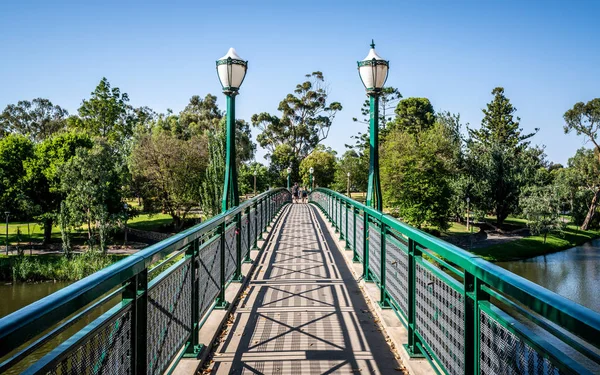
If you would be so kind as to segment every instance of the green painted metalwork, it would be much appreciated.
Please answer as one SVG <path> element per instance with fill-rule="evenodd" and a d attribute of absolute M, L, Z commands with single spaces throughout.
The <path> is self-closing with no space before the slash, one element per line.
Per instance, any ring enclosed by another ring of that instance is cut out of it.
<path fill-rule="evenodd" d="M 236 130 L 235 127 L 235 97 L 238 92 L 232 92 L 227 94 L 227 121 L 226 125 L 227 129 L 226 134 L 226 164 L 224 186 L 222 201 L 222 212 L 226 212 L 230 208 L 239 206 L 239 197 L 237 171 L 235 137 Z"/>
<path fill-rule="evenodd" d="M 366 201 L 366 205 L 375 209 L 380 212 L 382 211 L 382 196 L 379 172 L 379 143 L 378 139 L 379 129 L 379 93 L 369 93 L 370 101 L 370 136 L 369 140 L 370 156 L 368 187 Z"/>
<path fill-rule="evenodd" d="M 377 230 L 380 235 L 381 252 L 380 277 L 380 305 L 392 307 L 408 330 L 408 343 L 405 347 L 411 357 L 425 357 L 445 374 L 488 374 L 507 373 L 530 374 L 596 373 L 600 368 L 600 314 L 571 301 L 442 240 L 410 226 L 369 206 L 355 201 L 344 195 L 327 189 L 316 188 L 310 196 L 310 202 L 320 207 L 336 226 L 335 206 L 328 203 L 337 200 L 352 208 L 355 228 L 355 239 L 350 246 L 354 251 L 354 260 L 363 262 L 363 277 L 370 278 L 368 246 L 370 231 Z M 363 216 L 364 231 L 359 239 L 358 220 L 359 215 Z M 364 245 L 362 260 L 356 251 L 361 240 Z M 392 280 L 395 284 L 391 295 L 388 289 Z M 397 289 L 399 285 L 407 285 L 406 292 Z M 393 263 L 389 262 L 390 250 L 393 255 Z"/>
<path fill-rule="evenodd" d="M 273 219 L 276 210 L 290 201 L 290 193 L 285 189 L 273 189 L 204 222 L 125 258 L 120 261 L 18 311 L 0 319 L 0 374 L 20 364 L 49 340 L 63 340 L 56 348 L 23 372 L 27 374 L 48 373 L 60 368 L 73 373 L 83 373 L 84 369 L 96 369 L 95 373 L 140 374 L 158 371 L 171 372 L 170 364 L 182 356 L 197 356 L 202 348 L 198 343 L 198 332 L 203 323 L 211 305 L 223 305 L 225 284 L 224 269 L 225 261 L 224 230 L 238 224 L 238 217 L 252 208 L 261 207 L 265 222 Z M 121 300 L 114 307 L 71 337 L 64 339 L 58 334 L 119 296 Z M 201 259 L 207 256 L 214 260 L 214 274 L 207 274 L 212 267 Z M 271 211 L 266 211 L 266 202 L 273 204 Z M 254 231 L 253 243 L 260 232 Z M 86 350 L 82 350 L 83 345 L 90 345 Z"/>

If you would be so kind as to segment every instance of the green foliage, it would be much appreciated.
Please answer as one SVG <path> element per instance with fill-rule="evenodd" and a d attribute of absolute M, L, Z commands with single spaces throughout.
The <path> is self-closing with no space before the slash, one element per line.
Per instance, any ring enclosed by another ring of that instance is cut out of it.
<path fill-rule="evenodd" d="M 314 187 L 329 187 L 334 180 L 336 165 L 336 155 L 334 151 L 319 145 L 313 152 L 301 161 L 299 169 L 302 186 L 309 187 L 310 175 L 310 167 L 314 168 L 313 179 Z"/>
<path fill-rule="evenodd" d="M 566 134 L 575 129 L 577 135 L 582 135 L 593 143 L 596 149 L 600 150 L 598 139 L 598 134 L 600 131 L 600 98 L 596 98 L 586 103 L 580 102 L 576 103 L 570 110 L 566 111 L 563 117 L 566 123 L 564 130 Z"/>
<path fill-rule="evenodd" d="M 398 104 L 395 110 L 396 116 L 394 123 L 390 125 L 390 129 L 398 129 L 401 131 L 411 134 L 416 134 L 430 129 L 435 124 L 435 113 L 432 105 L 428 98 L 421 98 L 411 97 L 401 100 Z"/>
<path fill-rule="evenodd" d="M 350 175 L 350 191 L 367 191 L 369 169 L 368 158 L 362 158 L 355 150 L 347 150 L 344 154 L 338 161 L 336 166 L 333 189 L 337 191 L 346 192 L 348 179 L 347 174 L 349 171 Z"/>
<path fill-rule="evenodd" d="M 531 138 L 535 133 L 523 135 L 522 130 L 519 126 L 519 119 L 514 117 L 515 109 L 505 96 L 503 88 L 497 87 L 492 92 L 494 98 L 483 111 L 484 115 L 480 130 L 468 129 L 470 136 L 468 143 L 468 158 L 467 162 L 470 176 L 472 179 L 471 196 L 474 207 L 484 213 L 493 212 L 497 218 L 497 224 L 501 225 L 505 218 L 510 214 L 517 211 L 521 189 L 532 179 L 535 173 L 543 164 L 543 153 L 541 149 L 529 148 L 527 139 Z"/>
<path fill-rule="evenodd" d="M 272 177 L 267 167 L 258 162 L 254 162 L 250 164 L 242 164 L 239 169 L 239 186 L 240 194 L 249 194 L 254 193 L 254 174 L 256 171 L 256 190 L 257 194 L 267 190 L 271 183 Z"/>
<path fill-rule="evenodd" d="M 207 140 L 202 137 L 192 137 L 188 140 L 178 138 L 172 134 L 164 131 L 159 131 L 141 136 L 134 146 L 130 158 L 131 169 L 134 181 L 140 179 L 144 182 L 142 195 L 145 200 L 153 201 L 165 212 L 173 217 L 175 226 L 179 229 L 190 210 L 194 206 L 200 201 L 200 189 L 204 172 L 208 163 Z"/>
<path fill-rule="evenodd" d="M 226 138 L 225 129 L 222 127 L 220 131 L 211 131 L 207 132 L 208 139 L 207 143 L 208 151 L 208 165 L 205 172 L 204 177 L 201 181 L 200 198 L 200 205 L 204 214 L 208 217 L 214 216 L 220 213 L 222 209 L 222 199 L 224 187 L 225 164 L 226 160 L 225 154 L 226 142 Z"/>
<path fill-rule="evenodd" d="M 69 126 L 75 128 L 87 131 L 92 136 L 97 136 L 105 139 L 111 144 L 122 145 L 133 135 L 133 118 L 131 106 L 128 104 L 129 98 L 126 93 L 122 93 L 118 87 L 112 87 L 106 78 L 102 79 L 91 95 L 90 99 L 84 99 L 81 106 L 78 111 L 80 117 L 73 117 L 69 118 Z"/>
<path fill-rule="evenodd" d="M 327 137 L 333 120 L 337 112 L 343 109 L 339 102 L 328 103 L 328 87 L 321 72 L 314 72 L 305 76 L 307 80 L 297 86 L 293 93 L 288 94 L 279 104 L 278 110 L 282 113 L 280 117 L 267 113 L 253 114 L 251 123 L 261 131 L 257 138 L 258 143 L 268 151 L 267 158 L 273 158 L 278 148 L 281 155 L 281 145 L 287 145 L 291 150 L 290 155 L 292 167 L 296 173 L 300 160 L 310 154 L 315 147 Z M 289 164 L 283 166 L 280 159 L 274 163 L 280 168 L 274 171 L 279 172 L 287 168 Z"/>
<path fill-rule="evenodd" d="M 26 194 L 26 187 L 24 183 L 26 172 L 23 162 L 33 157 L 34 147 L 33 143 L 23 135 L 16 134 L 12 134 L 0 140 L 0 212 L 10 211 L 12 218 L 26 218 L 31 208 L 31 203 L 29 198 Z"/>
<path fill-rule="evenodd" d="M 66 110 L 57 105 L 53 105 L 48 99 L 38 98 L 29 101 L 26 100 L 20 101 L 16 104 L 9 104 L 0 115 L 0 138 L 9 134 L 19 134 L 27 137 L 34 142 L 40 142 L 65 129 L 66 124 L 65 120 L 68 115 Z"/>
<path fill-rule="evenodd" d="M 528 225 L 533 235 L 543 235 L 545 244 L 547 234 L 557 232 L 563 229 L 565 225 L 561 217 L 561 209 L 563 198 L 559 185 L 548 185 L 550 186 L 538 187 L 529 189 L 521 199 L 520 203 L 524 215 L 528 221 Z"/>
<path fill-rule="evenodd" d="M 121 179 L 115 166 L 118 160 L 109 146 L 101 141 L 97 141 L 92 148 L 80 148 L 76 150 L 76 155 L 64 164 L 59 170 L 61 190 L 65 197 L 61 205 L 60 224 L 62 233 L 66 233 L 64 228 L 77 227 L 86 224 L 88 231 L 88 238 L 90 247 L 92 249 L 97 237 L 101 252 L 105 252 L 108 233 L 108 228 L 115 225 L 124 214 L 122 200 Z M 63 244 L 65 238 L 69 235 L 63 234 Z"/>
<path fill-rule="evenodd" d="M 441 229 L 447 229 L 450 203 L 450 179 L 453 168 L 452 159 L 455 145 L 445 134 L 446 130 L 443 124 L 437 123 L 431 128 L 416 134 L 399 128 L 390 130 L 381 151 L 381 179 L 384 201 L 401 219 L 416 227 L 431 226 Z"/>

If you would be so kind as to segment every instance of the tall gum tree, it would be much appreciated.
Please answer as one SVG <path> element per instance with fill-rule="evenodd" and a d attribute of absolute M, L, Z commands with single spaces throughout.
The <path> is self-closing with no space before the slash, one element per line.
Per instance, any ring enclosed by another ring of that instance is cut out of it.
<path fill-rule="evenodd" d="M 598 139 L 598 133 L 600 130 L 600 98 L 596 98 L 586 103 L 578 102 L 572 108 L 565 112 L 563 117 L 565 121 L 564 132 L 567 134 L 574 130 L 577 135 L 583 135 L 587 141 L 591 141 L 594 146 L 594 153 L 600 163 L 600 145 Z M 593 190 L 593 196 L 589 206 L 588 212 L 584 221 L 581 226 L 581 230 L 587 230 L 596 212 L 600 199 L 600 184 L 588 183 L 586 185 Z"/>

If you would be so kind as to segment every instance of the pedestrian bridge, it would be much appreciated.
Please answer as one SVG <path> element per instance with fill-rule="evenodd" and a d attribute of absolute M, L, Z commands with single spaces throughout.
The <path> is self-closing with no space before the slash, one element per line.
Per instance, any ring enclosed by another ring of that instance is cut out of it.
<path fill-rule="evenodd" d="M 275 188 L 201 224 L 147 248 L 0 320 L 0 373 L 55 374 L 188 374 L 210 372 L 218 374 L 391 374 L 406 371 L 413 373 L 483 374 L 600 374 L 600 315 L 475 256 L 328 189 L 315 189 L 308 204 L 291 204 L 289 191 Z"/>

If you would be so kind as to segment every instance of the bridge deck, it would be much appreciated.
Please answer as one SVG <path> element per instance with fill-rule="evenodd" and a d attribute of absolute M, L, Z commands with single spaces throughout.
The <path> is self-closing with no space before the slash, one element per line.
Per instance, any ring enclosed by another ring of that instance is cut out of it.
<path fill-rule="evenodd" d="M 357 283 L 315 208 L 307 204 L 292 204 L 285 208 L 272 236 L 266 245 L 248 287 L 233 315 L 232 325 L 214 353 L 212 368 L 215 374 L 318 374 L 341 373 L 384 374 L 394 373 L 399 365 L 377 326 Z"/>

